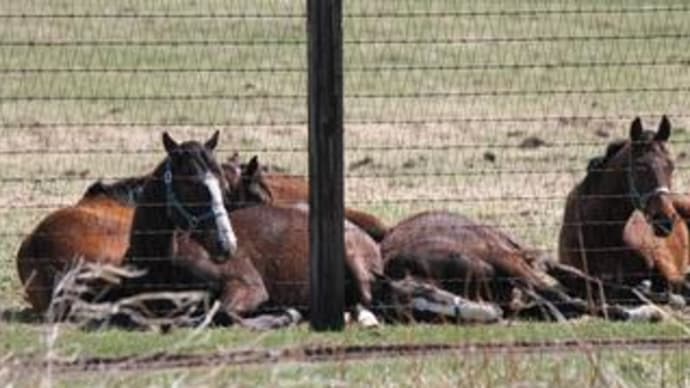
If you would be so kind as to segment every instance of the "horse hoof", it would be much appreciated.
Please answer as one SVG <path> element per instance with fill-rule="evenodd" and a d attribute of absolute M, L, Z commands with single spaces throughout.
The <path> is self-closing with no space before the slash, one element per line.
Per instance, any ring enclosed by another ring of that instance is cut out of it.
<path fill-rule="evenodd" d="M 452 304 L 434 302 L 421 297 L 412 298 L 412 309 L 419 311 L 426 311 L 441 315 L 448 317 L 454 317 L 456 321 L 467 322 L 490 323 L 499 321 L 503 314 L 502 310 L 497 306 L 492 304 L 468 301 L 459 297 L 455 297 Z"/>
<path fill-rule="evenodd" d="M 669 302 L 668 300 L 669 307 L 675 310 L 681 310 L 687 306 L 687 304 L 683 296 L 678 294 L 670 293 L 669 296 Z"/>
<path fill-rule="evenodd" d="M 458 298 L 456 301 L 456 316 L 465 321 L 485 323 L 490 323 L 499 321 L 503 315 L 502 309 L 496 305 L 485 303 L 462 301 Z"/>
<path fill-rule="evenodd" d="M 372 312 L 360 306 L 357 310 L 357 321 L 362 327 L 367 328 L 376 327 L 380 326 L 380 322 Z"/>
<path fill-rule="evenodd" d="M 288 322 L 287 326 L 292 326 L 297 324 L 301 322 L 303 318 L 301 313 L 297 310 L 293 308 L 289 308 L 285 310 L 285 315 L 287 315 L 288 321 Z"/>

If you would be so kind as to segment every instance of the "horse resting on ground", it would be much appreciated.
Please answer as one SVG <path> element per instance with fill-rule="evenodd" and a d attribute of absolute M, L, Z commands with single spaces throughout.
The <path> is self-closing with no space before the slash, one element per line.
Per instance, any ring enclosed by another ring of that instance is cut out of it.
<path fill-rule="evenodd" d="M 125 264 L 143 271 L 143 275 L 124 279 L 121 285 L 104 290 L 96 299 L 104 301 L 113 301 L 137 294 L 172 290 L 177 291 L 209 288 L 213 285 L 191 268 L 186 266 L 187 261 L 177 259 L 181 241 L 197 245 L 215 259 L 224 260 L 232 256 L 237 249 L 237 238 L 230 222 L 225 202 L 227 182 L 218 163 L 212 153 L 218 143 L 218 131 L 203 144 L 192 140 L 178 144 L 167 133 L 163 133 L 163 143 L 168 156 L 155 169 L 143 185 L 135 207 L 129 238 L 129 244 L 125 257 Z M 156 314 L 165 315 L 170 308 L 169 303 L 163 300 L 148 304 L 147 308 Z M 179 234 L 185 235 L 186 240 L 178 239 Z"/>
<path fill-rule="evenodd" d="M 287 321 L 278 317 L 243 318 L 269 307 L 277 308 L 295 305 L 303 309 L 308 303 L 308 275 L 307 212 L 301 207 L 258 207 L 235 211 L 229 228 L 220 221 L 224 218 L 217 193 L 225 186 L 224 175 L 219 174 L 211 153 L 217 142 L 217 134 L 203 146 L 195 142 L 178 144 L 165 133 L 163 139 L 168 156 L 151 175 L 135 180 L 129 180 L 111 186 L 98 183 L 89 188 L 82 203 L 92 201 L 96 198 L 120 203 L 124 215 L 115 234 L 129 230 L 129 247 L 125 256 L 116 249 L 107 259 L 112 264 L 126 264 L 145 270 L 144 277 L 125 279 L 123 284 L 96 298 L 101 301 L 111 301 L 144 292 L 192 290 L 208 291 L 221 302 L 220 317 L 259 328 L 276 326 Z M 346 227 L 347 273 L 347 303 L 355 308 L 369 304 L 381 294 L 395 293 L 397 301 L 424 300 L 447 305 L 447 313 L 457 314 L 458 297 L 429 286 L 407 281 L 390 282 L 382 276 L 380 255 L 376 243 L 356 226 L 348 223 Z M 495 320 L 500 316 L 494 308 L 468 302 L 462 306 L 485 312 L 484 320 Z M 149 307 L 158 314 L 165 315 L 171 307 L 163 301 Z M 41 263 L 28 261 L 26 256 L 19 255 L 20 268 L 27 263 L 40 267 Z M 231 255 L 234 244 L 233 231 L 241 237 L 236 251 Z M 128 218 L 132 198 L 136 207 Z M 229 208 L 237 208 L 237 203 L 224 203 Z M 128 243 L 117 240 L 120 249 Z M 70 245 L 77 252 L 81 248 Z M 270 197 L 270 192 L 262 194 Z"/>
<path fill-rule="evenodd" d="M 644 282 L 651 282 L 651 291 L 683 291 L 686 275 L 688 271 L 689 249 L 688 225 L 682 220 L 690 215 L 687 198 L 671 194 L 672 174 L 674 166 L 672 157 L 667 145 L 671 132 L 671 124 L 664 115 L 656 131 L 643 129 L 641 121 L 638 117 L 632 122 L 628 139 L 613 142 L 608 145 L 605 156 L 593 159 L 589 164 L 586 176 L 568 195 L 559 240 L 559 259 L 561 263 L 573 266 L 588 274 L 609 283 L 637 286 Z M 563 279 L 570 286 L 589 298 L 598 298 L 600 293 L 580 281 Z M 626 301 L 629 294 L 612 291 L 603 295 L 610 300 Z"/>
<path fill-rule="evenodd" d="M 530 317 L 562 319 L 579 316 L 586 313 L 619 320 L 652 320 L 660 318 L 658 311 L 648 306 L 628 308 L 617 305 L 591 304 L 573 295 L 557 280 L 561 278 L 576 279 L 593 287 L 602 287 L 601 283 L 574 268 L 562 265 L 526 248 L 496 228 L 479 224 L 459 214 L 439 211 L 431 211 L 418 214 L 402 221 L 391 229 L 381 244 L 385 275 L 394 280 L 411 279 L 433 285 L 470 300 L 486 301 L 496 304 L 509 315 Z M 434 312 L 445 307 L 425 302 L 416 311 Z M 400 312 L 393 311 L 399 320 Z M 423 314 L 412 318 L 426 318 Z"/>

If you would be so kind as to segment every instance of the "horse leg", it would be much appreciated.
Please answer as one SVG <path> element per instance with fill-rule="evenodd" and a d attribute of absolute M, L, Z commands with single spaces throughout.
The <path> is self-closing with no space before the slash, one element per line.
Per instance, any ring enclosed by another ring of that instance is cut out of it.
<path fill-rule="evenodd" d="M 603 296 L 595 299 L 599 299 L 599 303 L 605 303 L 605 295 L 615 295 L 617 299 L 622 299 L 629 303 L 648 303 L 668 305 L 677 309 L 681 309 L 687 304 L 685 298 L 690 297 L 690 288 L 686 287 L 688 295 L 679 295 L 669 290 L 665 292 L 653 292 L 651 284 L 645 281 L 637 287 L 631 287 L 624 285 L 619 285 L 606 283 L 575 268 L 558 263 L 549 263 L 547 273 L 555 278 L 562 284 L 570 285 L 569 289 L 573 287 L 572 283 L 576 282 L 579 284 L 589 283 L 589 289 L 595 290 L 597 294 Z M 632 309 L 632 314 L 645 316 L 646 313 L 641 312 L 637 313 Z"/>
<path fill-rule="evenodd" d="M 301 313 L 297 310 L 293 308 L 286 308 L 283 312 L 276 314 L 262 314 L 247 318 L 240 317 L 236 315 L 232 317 L 234 322 L 240 326 L 246 328 L 253 330 L 261 331 L 288 327 L 297 325 L 301 322 L 303 318 Z"/>
<path fill-rule="evenodd" d="M 561 290 L 553 288 L 545 288 L 535 291 L 542 297 L 554 308 L 563 314 L 565 308 L 565 314 L 571 317 L 592 314 L 596 316 L 612 320 L 652 322 L 662 320 L 662 315 L 658 308 L 652 305 L 643 305 L 635 307 L 626 307 L 616 304 L 608 304 L 604 302 L 592 305 L 583 299 L 577 297 L 573 297 Z"/>
<path fill-rule="evenodd" d="M 593 302 L 605 303 L 607 296 L 632 304 L 636 304 L 650 302 L 661 304 L 668 303 L 669 298 L 660 293 L 653 293 L 650 289 L 640 288 L 636 289 L 628 286 L 604 282 L 598 278 L 587 274 L 573 267 L 559 263 L 553 262 L 547 264 L 546 272 L 569 290 L 581 290 L 588 289 L 593 290 L 594 295 L 586 295 L 587 299 Z M 645 298 L 639 296 L 641 291 Z M 578 295 L 583 293 L 578 291 Z"/>
<path fill-rule="evenodd" d="M 393 301 L 394 306 L 384 306 L 388 308 L 393 308 L 397 311 L 404 309 L 411 310 L 412 315 L 416 313 L 422 316 L 429 316 L 437 318 L 450 318 L 458 322 L 479 322 L 484 323 L 495 322 L 501 319 L 503 312 L 496 304 L 471 301 L 437 287 L 429 283 L 407 277 L 400 280 L 385 279 L 386 288 L 390 294 L 385 300 Z"/>
<path fill-rule="evenodd" d="M 373 313 L 372 311 L 359 304 L 357 304 L 354 309 L 357 322 L 362 326 L 366 328 L 373 327 L 377 327 L 381 325 L 377 317 Z"/>

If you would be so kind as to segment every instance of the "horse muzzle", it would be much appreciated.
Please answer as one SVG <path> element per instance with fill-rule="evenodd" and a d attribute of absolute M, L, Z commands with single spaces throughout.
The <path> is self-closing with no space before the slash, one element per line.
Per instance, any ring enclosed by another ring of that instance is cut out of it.
<path fill-rule="evenodd" d="M 675 211 L 672 204 L 668 198 L 667 194 L 670 194 L 670 190 L 665 186 L 661 186 L 648 195 L 644 200 L 645 211 L 645 217 L 652 229 L 655 236 L 663 238 L 670 236 L 672 234 L 675 223 Z"/>

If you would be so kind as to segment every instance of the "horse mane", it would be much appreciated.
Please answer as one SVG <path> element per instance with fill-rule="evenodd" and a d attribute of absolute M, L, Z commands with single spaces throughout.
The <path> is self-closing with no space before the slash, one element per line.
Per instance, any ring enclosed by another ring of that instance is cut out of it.
<path fill-rule="evenodd" d="M 587 172 L 589 173 L 598 169 L 600 169 L 605 165 L 628 143 L 628 139 L 619 139 L 615 140 L 607 145 L 606 151 L 604 156 L 598 156 L 591 159 L 590 160 L 587 167 Z"/>
<path fill-rule="evenodd" d="M 87 199 L 102 196 L 115 200 L 127 206 L 135 206 L 139 199 L 144 187 L 144 185 L 149 178 L 149 176 L 140 176 L 121 179 L 113 183 L 107 184 L 100 179 L 89 186 L 86 190 L 81 199 Z"/>
<path fill-rule="evenodd" d="M 597 156 L 589 160 L 586 171 L 586 175 L 582 183 L 582 186 L 586 192 L 590 191 L 592 184 L 594 184 L 602 171 L 611 160 L 616 155 L 629 143 L 629 139 L 618 139 L 609 143 L 606 148 L 605 154 L 602 156 Z"/>

